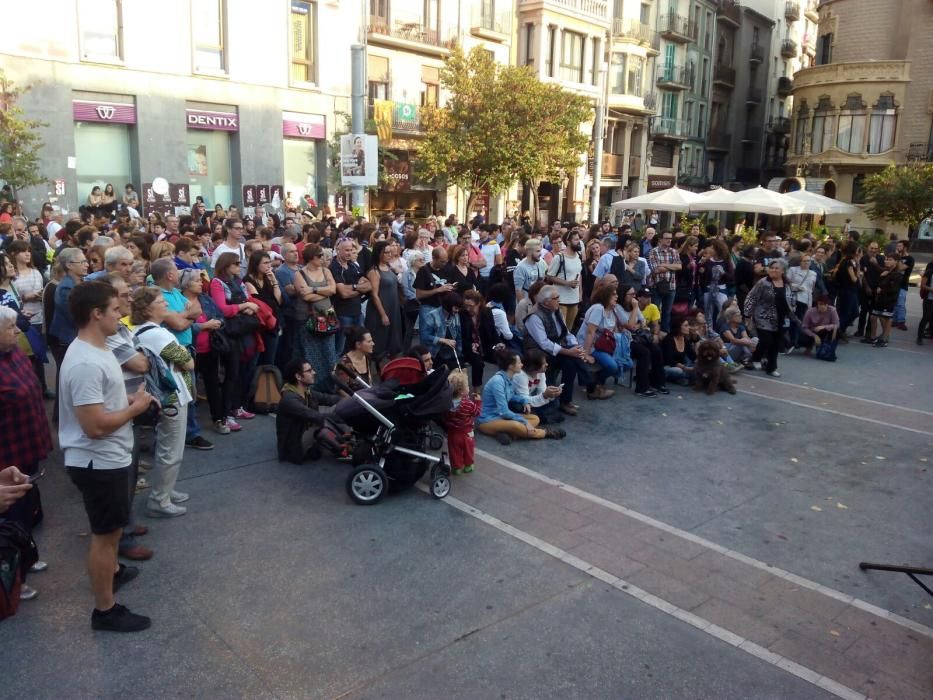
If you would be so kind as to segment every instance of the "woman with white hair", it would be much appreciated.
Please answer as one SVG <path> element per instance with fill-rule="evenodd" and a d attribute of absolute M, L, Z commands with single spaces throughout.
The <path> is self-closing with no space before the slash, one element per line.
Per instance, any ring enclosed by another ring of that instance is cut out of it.
<path fill-rule="evenodd" d="M 746 298 L 743 312 L 746 319 L 751 319 L 754 324 L 759 341 L 752 357 L 755 369 L 762 368 L 769 376 L 780 377 L 777 367 L 777 356 L 780 349 L 782 331 L 786 322 L 799 323 L 794 312 L 796 305 L 796 296 L 786 276 L 787 264 L 781 257 L 770 260 L 766 276 L 757 282 Z"/>

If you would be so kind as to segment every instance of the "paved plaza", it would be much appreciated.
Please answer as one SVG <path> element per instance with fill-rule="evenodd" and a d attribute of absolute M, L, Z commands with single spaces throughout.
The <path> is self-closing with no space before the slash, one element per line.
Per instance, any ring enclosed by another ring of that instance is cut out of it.
<path fill-rule="evenodd" d="M 327 460 L 299 467 L 275 461 L 273 418 L 257 417 L 240 433 L 217 439 L 214 452 L 186 452 L 182 488 L 193 496 L 187 516 L 173 521 L 153 521 L 145 541 L 157 554 L 117 598 L 154 621 L 149 631 L 129 636 L 92 633 L 84 561 L 88 535 L 80 499 L 53 457 L 42 489 L 47 519 L 36 535 L 49 570 L 30 579 L 41 595 L 0 626 L 0 645 L 17 650 L 4 665 L 2 698 L 166 697 L 239 698 L 887 698 L 909 700 L 933 696 L 933 599 L 902 574 L 859 571 L 860 560 L 933 566 L 930 459 L 933 454 L 933 346 L 916 347 L 913 334 L 896 331 L 890 348 L 845 345 L 833 366 L 799 355 L 780 358 L 780 381 L 752 372 L 738 376 L 739 395 L 707 397 L 685 388 L 651 401 L 621 391 L 610 401 L 584 403 L 565 440 L 501 445 L 479 436 L 477 472 L 456 479 L 450 498 L 436 502 L 419 489 L 391 496 L 373 508 L 353 506 L 343 489 L 348 467 Z M 909 323 L 915 323 L 920 300 L 911 291 Z"/>

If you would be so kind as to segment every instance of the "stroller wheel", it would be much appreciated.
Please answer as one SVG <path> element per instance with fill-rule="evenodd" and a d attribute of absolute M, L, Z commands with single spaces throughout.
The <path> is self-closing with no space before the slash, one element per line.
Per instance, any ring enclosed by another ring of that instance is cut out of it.
<path fill-rule="evenodd" d="M 449 474 L 433 470 L 432 471 L 431 494 L 434 498 L 439 499 L 445 498 L 450 493 L 451 487 L 451 483 Z"/>
<path fill-rule="evenodd" d="M 347 491 L 354 502 L 360 505 L 372 505 L 379 502 L 385 494 L 388 488 L 388 479 L 385 473 L 380 467 L 370 464 L 366 464 L 358 467 L 352 471 L 347 480 Z"/>

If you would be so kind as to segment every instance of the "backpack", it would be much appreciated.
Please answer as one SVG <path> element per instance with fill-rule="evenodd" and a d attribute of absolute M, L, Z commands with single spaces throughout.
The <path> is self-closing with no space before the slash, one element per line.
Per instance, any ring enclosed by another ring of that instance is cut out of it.
<path fill-rule="evenodd" d="M 149 362 L 149 369 L 144 375 L 146 391 L 154 397 L 158 403 L 158 410 L 151 409 L 138 416 L 133 422 L 138 425 L 155 425 L 161 413 L 168 415 L 173 415 L 177 413 L 177 407 L 167 404 L 168 397 L 177 392 L 179 388 L 169 366 L 162 357 L 140 344 L 138 350 L 144 354 Z M 158 326 L 148 326 L 135 331 L 137 337 Z"/>
<path fill-rule="evenodd" d="M 283 384 L 282 378 L 278 368 L 273 365 L 261 365 L 256 370 L 251 387 L 250 393 L 253 411 L 260 414 L 268 414 L 275 411 L 281 399 L 281 391 Z"/>
<path fill-rule="evenodd" d="M 38 552 L 34 540 L 19 524 L 9 521 L 2 521 L 0 525 L 0 620 L 13 616 L 17 611 L 20 601 L 20 595 L 25 572 L 38 560 Z"/>

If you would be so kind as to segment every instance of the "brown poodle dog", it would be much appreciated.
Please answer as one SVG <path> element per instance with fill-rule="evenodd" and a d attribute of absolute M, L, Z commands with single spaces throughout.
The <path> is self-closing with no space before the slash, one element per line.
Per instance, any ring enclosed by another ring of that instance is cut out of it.
<path fill-rule="evenodd" d="M 710 395 L 720 388 L 734 395 L 736 391 L 731 376 L 720 360 L 720 347 L 718 343 L 708 340 L 704 340 L 697 345 L 697 357 L 694 370 L 695 383 L 694 389 L 698 391 L 704 390 Z"/>

